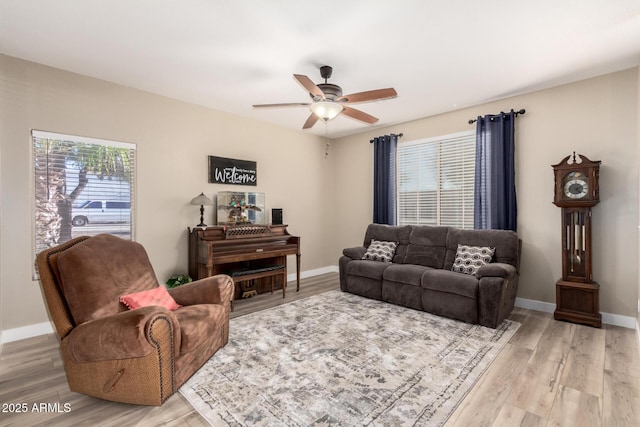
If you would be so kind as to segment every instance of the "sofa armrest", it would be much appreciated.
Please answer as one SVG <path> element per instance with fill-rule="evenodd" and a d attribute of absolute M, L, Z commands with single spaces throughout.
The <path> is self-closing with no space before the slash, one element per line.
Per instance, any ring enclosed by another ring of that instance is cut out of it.
<path fill-rule="evenodd" d="M 517 273 L 516 268 L 510 264 L 502 263 L 489 263 L 479 268 L 475 274 L 478 279 L 485 277 L 494 277 L 509 278 Z"/>
<path fill-rule="evenodd" d="M 233 297 L 234 287 L 234 281 L 227 275 L 220 274 L 201 279 L 178 287 L 168 289 L 169 293 L 178 304 L 185 306 L 199 304 L 220 304 L 228 306 Z"/>
<path fill-rule="evenodd" d="M 362 246 L 358 247 L 346 248 L 343 251 L 343 255 L 355 260 L 363 259 L 362 258 L 366 252 L 366 248 Z"/>
<path fill-rule="evenodd" d="M 176 317 L 171 311 L 163 307 L 155 306 L 147 306 L 83 323 L 74 328 L 64 340 L 70 357 L 77 363 L 136 358 L 146 356 L 164 343 L 171 343 L 173 347 L 173 353 L 178 354 L 180 346 L 180 328 Z"/>
<path fill-rule="evenodd" d="M 478 276 L 478 323 L 483 326 L 495 328 L 506 318 L 510 315 L 515 303 L 515 299 L 517 294 L 519 276 L 516 272 L 514 267 L 508 264 L 503 264 L 503 269 L 496 263 L 497 267 L 493 276 Z M 503 277 L 496 274 L 501 272 L 506 275 Z M 492 268 L 486 271 L 491 272 Z M 476 274 L 481 273 L 480 270 Z"/>

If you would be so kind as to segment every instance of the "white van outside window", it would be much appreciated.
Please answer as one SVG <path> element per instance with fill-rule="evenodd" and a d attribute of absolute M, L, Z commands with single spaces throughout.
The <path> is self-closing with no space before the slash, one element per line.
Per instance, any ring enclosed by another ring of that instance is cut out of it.
<path fill-rule="evenodd" d="M 80 227 L 90 224 L 125 223 L 130 222 L 131 218 L 131 205 L 130 201 L 86 201 L 76 208 L 73 208 L 72 221 L 73 226 Z"/>

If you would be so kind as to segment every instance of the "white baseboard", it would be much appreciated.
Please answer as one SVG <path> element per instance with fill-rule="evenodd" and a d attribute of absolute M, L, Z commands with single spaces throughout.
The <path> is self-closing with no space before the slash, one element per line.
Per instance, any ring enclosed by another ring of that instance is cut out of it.
<path fill-rule="evenodd" d="M 44 322 L 42 323 L 4 330 L 1 335 L 2 335 L 2 344 L 42 335 L 53 333 L 54 331 L 52 324 L 49 322 Z"/>
<path fill-rule="evenodd" d="M 516 297 L 515 306 L 536 311 L 544 312 L 548 313 L 552 313 L 555 311 L 556 305 L 551 303 L 528 299 Z"/>
<path fill-rule="evenodd" d="M 334 265 L 311 270 L 303 271 L 300 274 L 301 279 L 307 278 L 320 275 L 334 272 L 339 273 L 338 266 Z M 296 273 L 291 273 L 287 275 L 287 281 L 295 281 L 297 277 L 296 278 Z"/>
<path fill-rule="evenodd" d="M 629 316 L 625 316 L 602 312 L 602 323 L 623 327 L 633 329 L 635 329 L 637 322 L 635 318 Z"/>
<path fill-rule="evenodd" d="M 637 329 L 637 320 L 633 317 L 603 312 L 602 313 L 602 323 L 633 329 Z M 515 306 L 527 309 L 549 313 L 553 313 L 556 308 L 556 304 L 516 297 Z"/>

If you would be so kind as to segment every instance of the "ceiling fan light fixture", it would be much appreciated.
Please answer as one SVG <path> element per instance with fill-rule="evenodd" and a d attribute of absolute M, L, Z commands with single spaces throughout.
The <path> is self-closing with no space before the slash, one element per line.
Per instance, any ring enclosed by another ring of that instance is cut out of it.
<path fill-rule="evenodd" d="M 274 107 L 308 106 L 311 112 L 301 129 L 309 129 L 315 125 L 319 119 L 327 122 L 341 114 L 366 124 L 375 124 L 379 119 L 364 112 L 349 106 L 352 104 L 396 98 L 397 92 L 392 88 L 387 88 L 371 90 L 343 95 L 342 88 L 336 84 L 328 83 L 327 79 L 331 77 L 332 71 L 331 66 L 321 66 L 320 71 L 321 76 L 324 80 L 324 83 L 315 84 L 310 78 L 304 75 L 294 74 L 294 78 L 311 98 L 312 103 L 295 103 L 263 104 L 253 105 L 254 108 L 259 107 L 267 108 Z"/>
<path fill-rule="evenodd" d="M 327 121 L 331 120 L 339 115 L 343 110 L 343 106 L 336 102 L 330 101 L 319 101 L 321 102 L 316 102 L 310 105 L 311 111 L 322 120 Z"/>

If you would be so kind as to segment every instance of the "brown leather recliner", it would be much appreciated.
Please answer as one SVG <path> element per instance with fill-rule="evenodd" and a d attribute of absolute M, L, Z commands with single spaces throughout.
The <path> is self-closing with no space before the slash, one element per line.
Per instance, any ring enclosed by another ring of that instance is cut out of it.
<path fill-rule="evenodd" d="M 160 405 L 170 396 L 218 350 L 228 343 L 230 305 L 233 295 L 233 281 L 229 276 L 221 275 L 199 280 L 167 291 L 181 307 L 174 311 L 158 306 L 148 306 L 130 310 L 119 300 L 120 296 L 150 289 L 160 286 L 144 249 L 139 243 L 104 234 L 92 237 L 79 237 L 40 253 L 37 258 L 40 280 L 50 316 L 60 339 L 61 352 L 70 390 L 111 401 L 148 405 Z"/>

